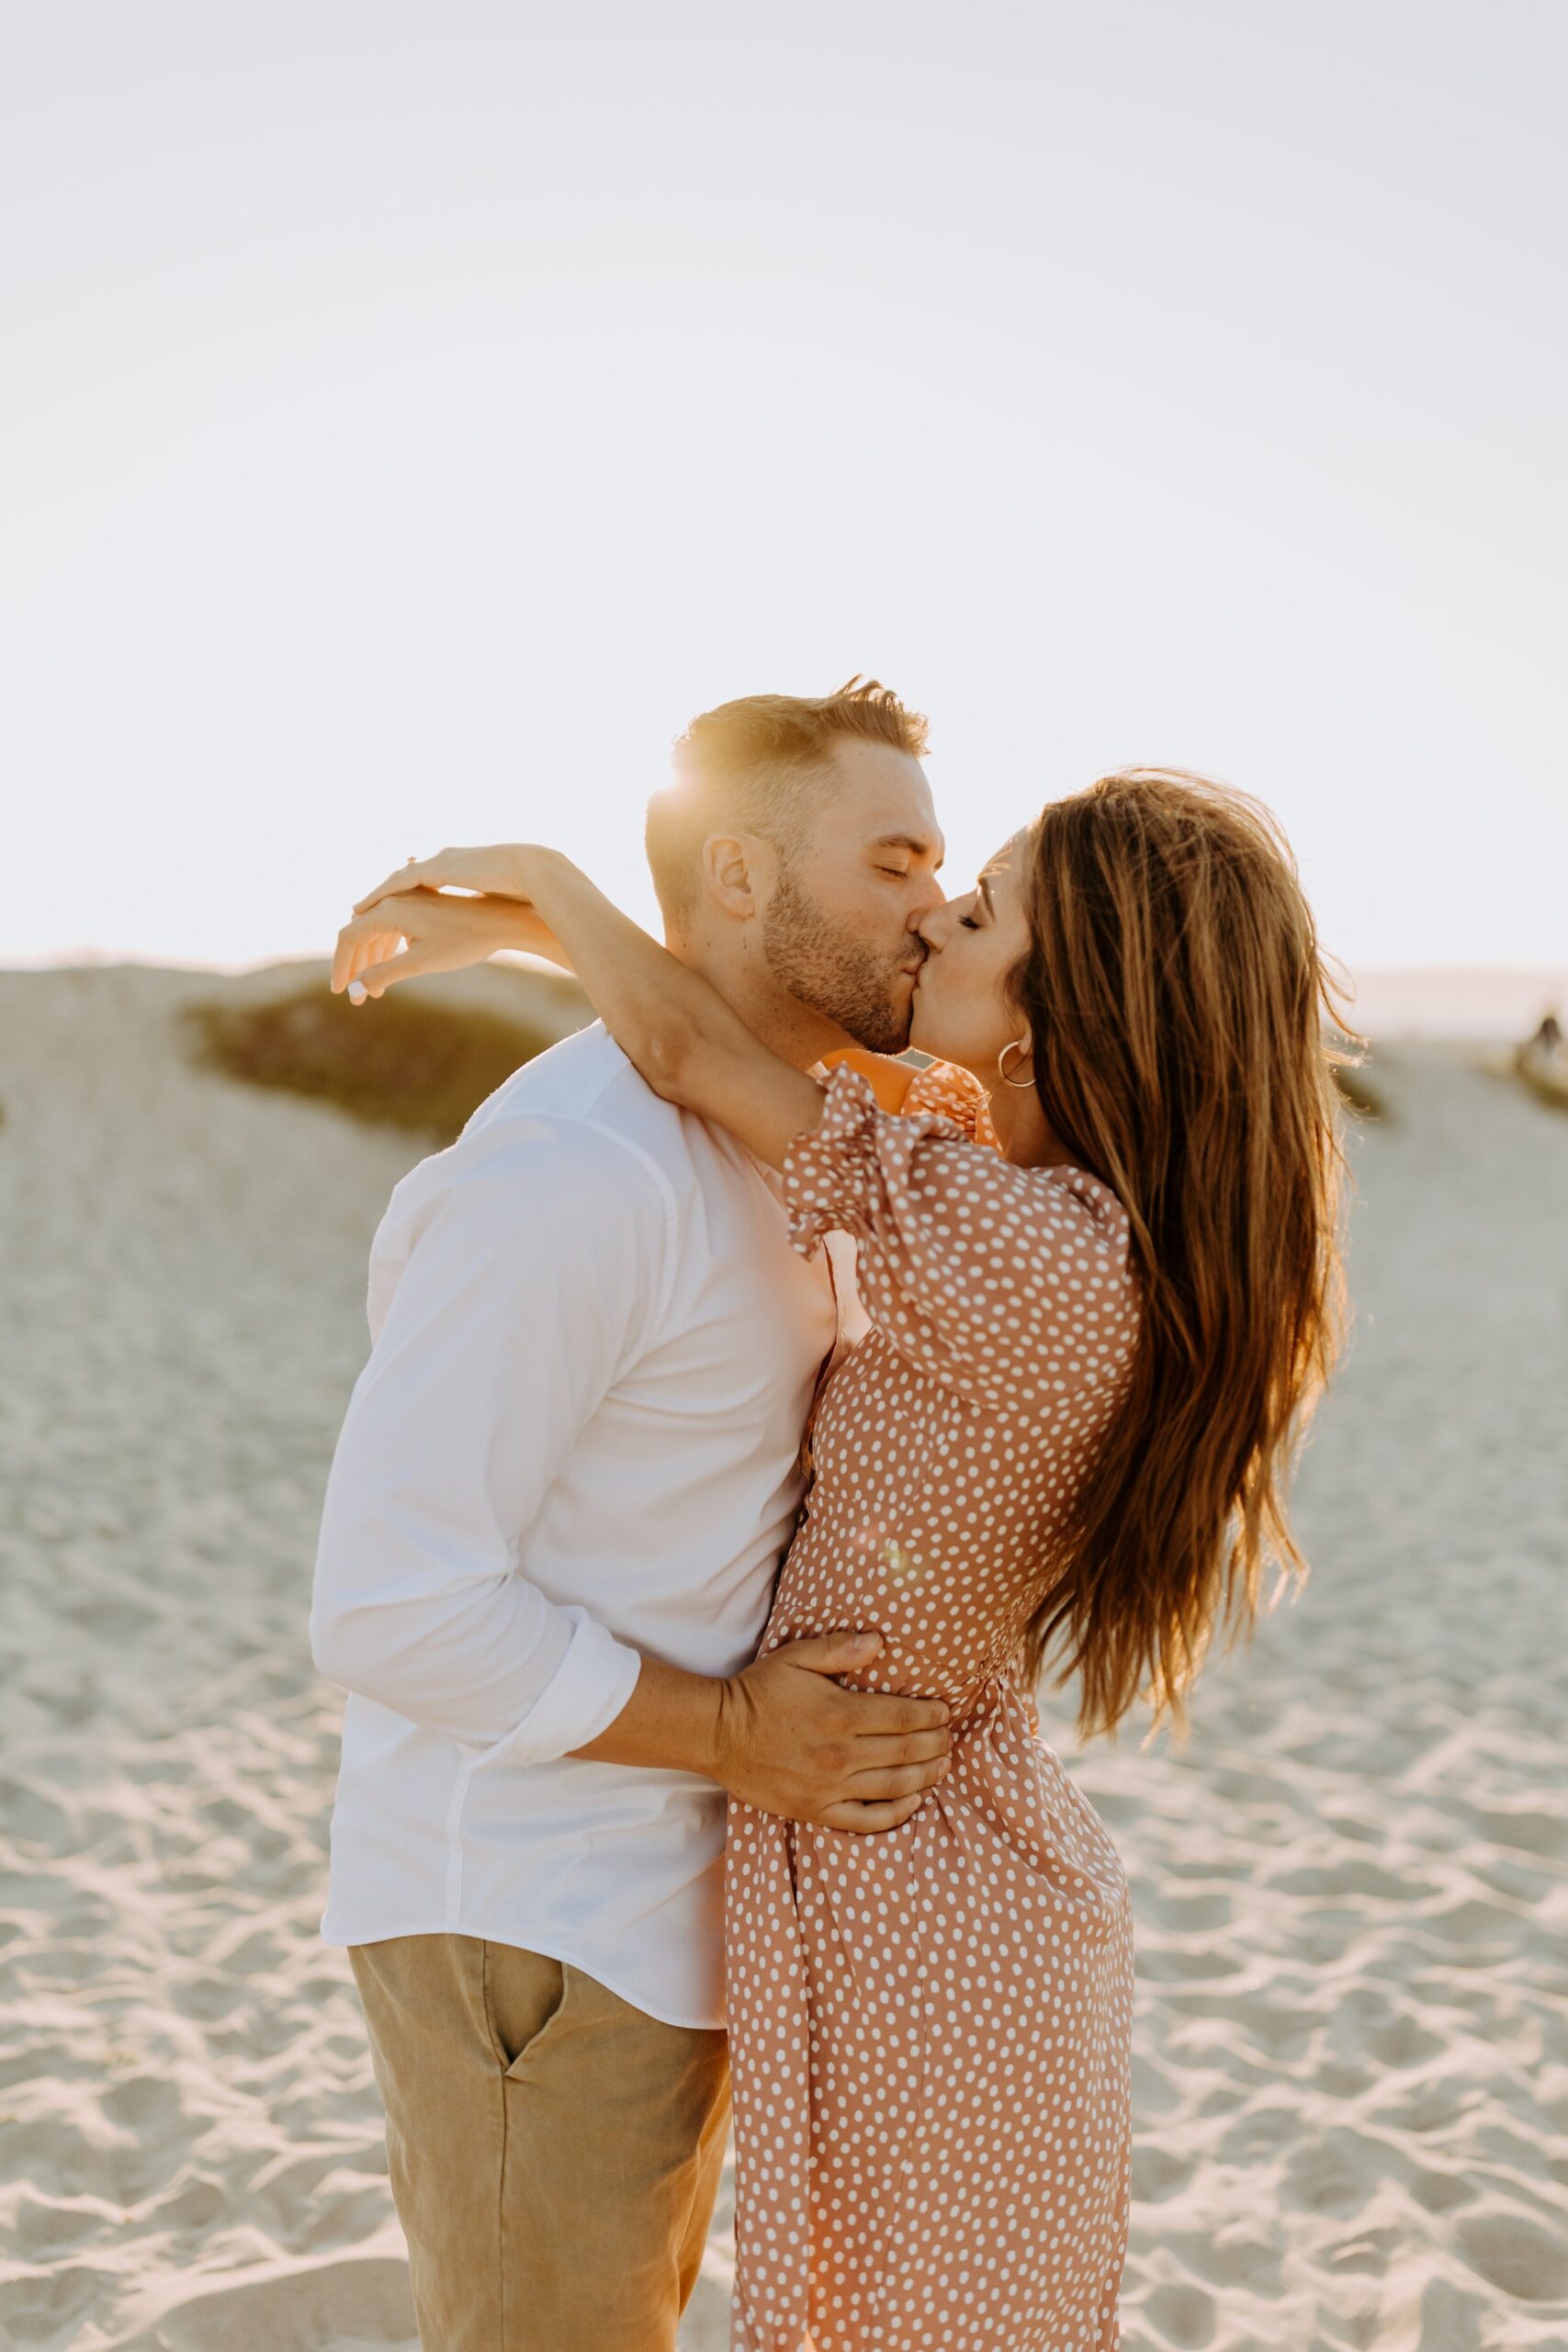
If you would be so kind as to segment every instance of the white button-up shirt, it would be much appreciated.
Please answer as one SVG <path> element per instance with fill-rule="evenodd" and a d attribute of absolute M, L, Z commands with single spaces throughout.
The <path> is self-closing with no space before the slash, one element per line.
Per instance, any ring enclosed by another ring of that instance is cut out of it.
<path fill-rule="evenodd" d="M 368 1293 L 373 1351 L 351 1397 L 326 1493 L 310 1626 L 318 1668 L 348 1690 L 322 1937 L 336 1945 L 444 1930 L 508 1942 L 580 1967 L 650 2015 L 682 2026 L 723 2024 L 721 1897 L 725 1796 L 699 1776 L 574 1758 L 623 1711 L 646 1653 L 709 1677 L 730 1674 L 754 1655 L 801 1494 L 798 1450 L 815 1382 L 838 1328 L 829 1268 L 790 1250 L 775 1178 L 730 1137 L 656 1096 L 597 1023 L 523 1068 L 479 1108 L 454 1146 L 419 1164 L 396 1188 L 373 1245 Z"/>

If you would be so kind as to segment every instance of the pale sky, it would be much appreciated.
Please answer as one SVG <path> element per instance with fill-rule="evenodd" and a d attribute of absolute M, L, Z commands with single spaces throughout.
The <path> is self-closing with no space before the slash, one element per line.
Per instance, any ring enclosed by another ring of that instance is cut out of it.
<path fill-rule="evenodd" d="M 1294 839 L 1327 943 L 1354 965 L 1568 962 L 1564 647 L 1568 10 L 1557 0 L 992 0 L 479 5 L 479 0 L 55 0 L 0 7 L 0 601 L 5 847 L 0 963 L 83 949 L 229 963 L 324 950 L 353 897 L 409 854 L 500 836 L 557 842 L 646 919 L 640 811 L 688 715 L 735 693 L 825 691 L 859 668 L 928 710 L 953 887 L 1040 804 L 1130 760 L 1203 767 L 1268 799 Z"/>

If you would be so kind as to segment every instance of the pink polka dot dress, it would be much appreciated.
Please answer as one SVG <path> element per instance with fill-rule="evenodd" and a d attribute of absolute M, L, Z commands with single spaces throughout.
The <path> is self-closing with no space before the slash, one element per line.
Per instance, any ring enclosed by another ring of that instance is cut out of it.
<path fill-rule="evenodd" d="M 1138 1317 L 1125 1213 L 1105 1185 L 1077 1168 L 1020 1169 L 994 1149 L 982 1090 L 942 1065 L 918 1078 L 902 1116 L 880 1112 L 863 1078 L 842 1065 L 831 1076 L 821 1126 L 791 1145 L 784 1173 L 795 1246 L 809 1255 L 830 1228 L 854 1235 L 869 1331 L 826 1383 L 811 1435 L 813 1480 L 762 1647 L 836 1628 L 877 1628 L 887 1646 L 863 1687 L 946 1697 L 955 1707 L 953 1770 L 902 1828 L 863 1838 L 793 1823 L 735 1802 L 729 1815 L 726 1926 L 738 2188 L 735 2352 L 1111 2352 L 1128 2226 L 1133 1952 L 1127 1881 L 1103 1826 L 1045 1745 L 1017 1662 L 1020 1635 L 1038 1596 L 1043 1542 L 1104 1433 L 1126 1380 Z"/>

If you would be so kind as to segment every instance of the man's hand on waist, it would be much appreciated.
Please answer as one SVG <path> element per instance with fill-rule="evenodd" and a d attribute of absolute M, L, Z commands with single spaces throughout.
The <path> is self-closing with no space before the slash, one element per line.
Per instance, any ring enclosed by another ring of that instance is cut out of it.
<path fill-rule="evenodd" d="M 896 1827 L 914 1815 L 926 1792 L 946 1776 L 951 1740 L 946 1705 L 941 1702 L 844 1690 L 833 1678 L 873 1664 L 884 1645 L 876 1634 L 833 1634 L 784 1645 L 724 1680 L 709 1679 L 647 1657 L 628 1704 L 604 1734 L 575 1753 L 586 1758 L 696 1771 L 760 1810 L 859 1834 Z"/>

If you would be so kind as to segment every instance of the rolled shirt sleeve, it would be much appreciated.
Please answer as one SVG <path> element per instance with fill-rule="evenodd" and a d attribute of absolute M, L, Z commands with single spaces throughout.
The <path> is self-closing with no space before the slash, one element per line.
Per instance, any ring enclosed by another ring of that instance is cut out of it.
<path fill-rule="evenodd" d="M 527 1535 L 558 1468 L 623 1366 L 634 1359 L 664 1310 L 673 1254 L 673 1199 L 653 1166 L 615 1135 L 572 1119 L 536 1116 L 498 1122 L 420 1166 L 395 1192 L 373 1253 L 371 1356 L 355 1385 L 335 1453 L 323 1509 L 310 1615 L 311 1654 L 323 1676 L 455 1742 L 477 1766 L 527 1764 L 565 1755 L 596 1737 L 623 1710 L 640 1673 L 640 1657 L 581 1606 L 556 1604 L 528 1579 Z"/>

